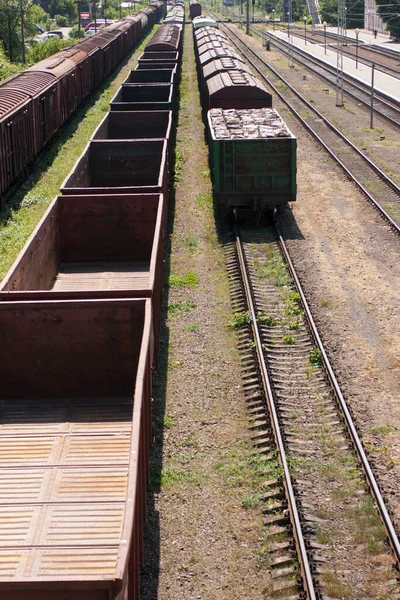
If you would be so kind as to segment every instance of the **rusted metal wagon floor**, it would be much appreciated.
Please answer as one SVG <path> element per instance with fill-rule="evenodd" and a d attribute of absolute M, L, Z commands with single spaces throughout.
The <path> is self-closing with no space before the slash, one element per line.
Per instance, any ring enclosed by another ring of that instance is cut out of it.
<path fill-rule="evenodd" d="M 52 285 L 52 290 L 57 291 L 86 290 L 120 289 L 141 289 L 147 287 L 149 283 L 149 262 L 92 262 L 90 263 L 66 263 L 60 265 L 60 270 Z"/>
<path fill-rule="evenodd" d="M 0 580 L 58 577 L 77 578 L 98 576 L 113 577 L 115 571 L 124 517 L 128 475 L 133 404 L 131 399 L 113 399 L 83 400 L 3 401 L 0 407 Z"/>

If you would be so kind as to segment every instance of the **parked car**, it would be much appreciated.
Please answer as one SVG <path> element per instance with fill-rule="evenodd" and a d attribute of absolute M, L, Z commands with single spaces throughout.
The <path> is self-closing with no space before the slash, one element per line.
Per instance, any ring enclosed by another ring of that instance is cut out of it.
<path fill-rule="evenodd" d="M 37 38 L 40 43 L 42 43 L 49 39 L 56 37 L 63 39 L 63 33 L 60 31 L 50 31 L 42 34 Z"/>
<path fill-rule="evenodd" d="M 115 20 L 109 19 L 96 19 L 96 23 L 95 21 L 90 22 L 85 28 L 85 33 L 91 29 L 96 29 L 98 30 L 103 27 L 112 24 L 116 22 Z"/>
<path fill-rule="evenodd" d="M 58 36 L 61 40 L 62 38 L 63 40 L 64 36 L 61 30 L 55 30 L 47 32 L 49 34 Z"/>
<path fill-rule="evenodd" d="M 46 32 L 45 31 L 42 27 L 35 23 L 33 24 L 37 31 L 42 34 Z"/>

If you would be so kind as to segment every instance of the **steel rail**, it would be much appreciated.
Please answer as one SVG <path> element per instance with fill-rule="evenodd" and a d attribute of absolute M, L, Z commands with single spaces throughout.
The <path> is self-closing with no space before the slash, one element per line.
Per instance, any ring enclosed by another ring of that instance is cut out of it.
<path fill-rule="evenodd" d="M 363 55 L 362 52 L 370 53 L 370 48 L 364 44 L 358 43 L 358 63 L 370 66 L 374 63 L 376 69 L 397 79 L 400 79 L 400 74 L 399 69 L 376 61 L 373 58 Z M 353 52 L 352 49 L 356 50 L 357 45 L 355 39 L 347 38 L 347 43 L 345 44 L 346 50 L 343 49 L 343 54 L 354 60 L 357 52 Z M 312 44 L 323 46 L 324 42 L 324 35 L 323 31 L 318 31 L 313 34 L 307 36 L 307 40 Z M 305 40 L 304 31 L 302 31 L 297 29 L 293 31 L 293 35 L 300 39 Z M 256 27 L 252 29 L 260 36 L 265 33 L 262 30 L 258 31 Z M 331 51 L 335 52 L 337 48 L 332 44 L 327 44 Z M 392 59 L 392 57 L 381 55 L 383 58 Z"/>
<path fill-rule="evenodd" d="M 239 264 L 247 303 L 251 317 L 251 324 L 256 345 L 256 350 L 269 411 L 270 415 L 273 433 L 278 451 L 283 470 L 283 482 L 286 492 L 293 531 L 302 574 L 303 582 L 308 600 L 316 600 L 317 596 L 314 588 L 314 584 L 303 535 L 298 511 L 283 440 L 282 436 L 276 407 L 263 351 L 261 339 L 257 323 L 256 313 L 252 297 L 251 287 L 248 276 L 246 262 L 243 251 L 239 231 L 235 223 L 234 231 L 235 241 Z"/>
<path fill-rule="evenodd" d="M 362 192 L 388 222 L 395 231 L 400 235 L 400 225 L 396 223 L 383 207 L 379 204 L 371 194 L 350 170 L 345 165 L 337 155 L 329 147 L 290 103 L 280 91 L 268 79 L 257 65 L 247 55 L 246 58 L 253 67 L 281 99 L 292 111 L 295 116 L 303 125 L 334 159 L 345 172 L 351 181 L 355 183 Z M 382 180 L 398 194 L 400 194 L 400 187 L 392 180 L 345 136 L 325 117 L 296 90 L 274 69 L 269 65 L 237 35 L 228 28 L 228 32 L 239 39 L 240 42 L 261 62 L 270 70 L 311 110 L 333 131 L 344 141 L 356 151 L 359 156 L 368 163 Z M 231 41 L 242 54 L 244 53 L 236 42 L 230 37 Z"/>
<path fill-rule="evenodd" d="M 368 485 L 377 505 L 379 511 L 385 526 L 389 541 L 395 556 L 398 564 L 400 564 L 400 543 L 391 520 L 383 498 L 359 437 L 348 407 L 342 393 L 314 321 L 313 317 L 306 298 L 280 231 L 278 224 L 275 224 L 277 230 L 280 246 L 292 277 L 294 280 L 300 295 L 301 299 L 313 337 L 323 357 L 324 365 L 333 390 L 336 397 L 342 413 L 345 419 L 348 430 L 361 463 L 362 468 L 365 474 Z"/>

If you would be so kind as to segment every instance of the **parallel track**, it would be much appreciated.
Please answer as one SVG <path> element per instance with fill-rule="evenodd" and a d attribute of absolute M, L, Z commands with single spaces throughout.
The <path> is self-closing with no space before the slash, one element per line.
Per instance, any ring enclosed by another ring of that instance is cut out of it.
<path fill-rule="evenodd" d="M 396 232 L 400 234 L 400 187 L 392 180 L 321 113 L 310 103 L 287 81 L 258 54 L 247 45 L 245 41 L 230 29 L 224 25 L 225 31 L 231 41 L 262 78 L 266 85 L 270 87 L 292 111 L 296 117 L 335 160 L 339 164 L 346 174 L 358 187 L 379 212 L 390 224 Z M 289 90 L 283 94 L 273 82 L 282 81 Z M 304 107 L 311 112 L 310 116 L 302 117 L 300 111 L 304 112 Z M 269 72 L 267 77 L 265 71 Z"/>
<path fill-rule="evenodd" d="M 385 527 L 397 565 L 400 565 L 400 544 L 378 486 L 317 330 L 306 299 L 282 237 L 277 227 L 278 245 L 291 277 L 290 288 L 297 290 L 304 314 L 289 346 L 282 345 L 282 332 L 287 325 L 281 325 L 278 319 L 266 325 L 259 317 L 268 311 L 269 318 L 276 316 L 279 308 L 275 289 L 261 283 L 257 273 L 257 232 L 242 234 L 236 225 L 233 237 L 234 241 L 229 252 L 228 270 L 231 278 L 235 310 L 248 310 L 250 316 L 251 338 L 249 332 L 242 334 L 241 342 L 244 366 L 250 393 L 247 399 L 252 421 L 253 441 L 259 452 L 271 454 L 272 436 L 275 443 L 275 451 L 282 468 L 282 482 L 287 502 L 283 503 L 276 478 L 267 482 L 265 498 L 270 503 L 264 511 L 267 525 L 272 528 L 268 534 L 272 545 L 270 563 L 279 567 L 273 576 L 278 589 L 293 598 L 293 569 L 294 559 L 287 539 L 280 544 L 273 544 L 273 535 L 282 535 L 282 527 L 287 530 L 285 519 L 289 519 L 295 543 L 301 580 L 295 581 L 298 596 L 313 599 L 323 596 L 323 584 L 315 575 L 316 569 L 321 574 L 326 566 L 326 560 L 320 547 L 316 550 L 309 534 L 315 525 L 313 515 L 313 491 L 292 479 L 289 456 L 291 460 L 299 453 L 307 456 L 311 451 L 313 460 L 318 460 L 318 450 L 313 450 L 312 433 L 318 419 L 318 404 L 323 404 L 325 416 L 321 417 L 321 427 L 329 428 L 331 442 L 339 453 L 348 451 L 348 443 L 341 420 L 345 423 L 348 434 Z M 321 353 L 325 373 L 308 378 L 303 367 L 314 345 Z M 255 370 L 251 362 L 249 348 L 254 348 L 269 418 L 268 424 L 262 414 L 259 390 L 255 386 Z M 311 424 L 300 420 L 304 432 L 290 433 L 293 423 L 288 416 L 295 410 L 306 415 L 306 421 L 312 410 Z M 284 576 L 292 579 L 285 582 Z"/>
<path fill-rule="evenodd" d="M 313 56 L 284 40 L 275 37 L 267 33 L 270 42 L 280 50 L 288 55 L 290 50 L 290 54 L 293 59 L 307 69 L 315 73 L 333 85 L 336 86 L 337 73 L 336 66 L 327 63 L 317 57 Z M 380 90 L 374 89 L 374 110 L 375 114 L 384 119 L 395 127 L 400 128 L 400 110 L 398 102 L 387 97 Z M 343 76 L 343 82 L 344 92 L 354 100 L 363 105 L 369 110 L 370 106 L 371 90 L 370 86 L 357 79 L 344 71 Z M 254 28 L 253 31 L 258 35 L 262 36 L 263 33 L 261 29 Z"/>
<path fill-rule="evenodd" d="M 260 36 L 269 40 L 272 45 L 285 54 L 289 56 L 305 68 L 321 77 L 334 86 L 336 86 L 336 67 L 325 62 L 307 53 L 284 40 L 278 38 L 272 34 L 252 25 L 249 29 Z M 375 89 L 374 98 L 374 110 L 375 114 L 387 121 L 396 128 L 400 128 L 400 109 L 399 104 L 384 97 Z M 364 106 L 369 110 L 370 106 L 370 87 L 357 80 L 349 74 L 344 73 L 343 77 L 345 94 Z M 239 23 L 237 17 L 233 15 L 233 20 Z"/>
<path fill-rule="evenodd" d="M 395 58 L 386 54 L 379 53 L 375 50 L 371 50 L 370 46 L 360 42 L 357 44 L 355 39 L 350 38 L 346 38 L 345 47 L 343 50 L 343 54 L 350 57 L 354 60 L 357 54 L 359 64 L 364 64 L 370 66 L 374 63 L 376 69 L 398 79 L 400 78 L 400 72 L 399 68 L 400 54 Z M 306 39 L 307 43 L 316 44 L 322 46 L 324 45 L 325 39 L 323 31 L 307 32 L 306 36 L 303 31 L 296 29 L 292 34 L 299 38 Z M 327 46 L 331 51 L 336 52 L 337 46 L 334 38 L 337 36 L 328 36 L 334 40 L 330 43 L 327 39 Z M 383 59 L 388 64 L 384 64 Z"/>

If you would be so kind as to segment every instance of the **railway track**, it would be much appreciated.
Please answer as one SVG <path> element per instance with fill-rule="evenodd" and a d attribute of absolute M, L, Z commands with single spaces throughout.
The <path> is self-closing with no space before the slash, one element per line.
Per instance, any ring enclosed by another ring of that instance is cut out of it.
<path fill-rule="evenodd" d="M 292 111 L 296 117 L 335 160 L 379 212 L 390 224 L 396 232 L 400 234 L 400 187 L 339 130 L 256 52 L 248 46 L 244 40 L 229 28 L 223 26 L 230 40 L 245 57 L 266 83 Z M 275 85 L 279 82 L 284 83 L 286 88 L 284 92 Z M 309 114 L 302 116 L 305 106 Z"/>
<path fill-rule="evenodd" d="M 336 67 L 308 54 L 300 49 L 287 42 L 267 33 L 268 38 L 272 44 L 287 55 L 289 55 L 289 48 L 291 58 L 307 69 L 313 72 L 321 77 L 331 84 L 336 86 L 337 73 Z M 395 127 L 400 127 L 400 109 L 398 103 L 385 98 L 382 93 L 375 89 L 374 94 L 374 111 L 376 115 L 384 119 Z M 362 83 L 347 73 L 343 73 L 343 88 L 345 93 L 355 101 L 370 109 L 370 86 Z M 263 33 L 260 29 L 254 27 L 253 31 L 259 35 Z"/>
<path fill-rule="evenodd" d="M 364 575 L 361 565 L 367 559 L 360 550 L 361 539 L 351 538 L 354 525 L 351 515 L 366 511 L 365 524 L 374 522 L 367 531 L 378 543 L 375 557 L 385 562 L 390 552 L 383 540 L 387 535 L 397 564 L 400 560 L 400 545 L 384 501 L 316 328 L 309 308 L 280 233 L 259 229 L 242 229 L 235 225 L 234 232 L 226 234 L 224 247 L 230 282 L 234 321 L 238 327 L 239 347 L 243 368 L 243 379 L 254 449 L 265 460 L 267 477 L 261 497 L 268 557 L 273 583 L 273 592 L 284 598 L 318 598 L 332 596 L 331 565 L 345 575 L 350 555 L 352 574 L 340 578 L 342 586 L 355 586 L 361 595 Z M 399 590 L 396 572 L 393 565 L 385 575 L 386 593 L 397 594 Z M 365 492 L 359 474 L 361 467 L 376 507 Z M 384 531 L 375 523 L 375 510 L 381 515 Z M 338 494 L 338 486 L 349 486 L 347 500 L 343 489 Z"/>
<path fill-rule="evenodd" d="M 262 29 L 253 25 L 249 29 L 264 39 L 268 38 L 270 44 L 294 60 L 308 70 L 314 73 L 335 87 L 337 78 L 336 67 L 328 64 L 285 41 Z M 385 98 L 375 89 L 374 98 L 374 111 L 376 115 L 387 121 L 396 128 L 400 128 L 400 108 L 398 103 Z M 364 85 L 353 77 L 348 74 L 344 73 L 343 78 L 343 85 L 345 94 L 349 97 L 369 110 L 371 101 L 370 96 L 370 86 Z M 232 20 L 240 24 L 240 20 L 234 15 L 232 15 Z"/>
<path fill-rule="evenodd" d="M 400 75 L 399 65 L 400 55 L 396 57 L 391 56 L 385 53 L 380 53 L 376 50 L 371 50 L 369 46 L 360 42 L 357 44 L 356 40 L 352 38 L 346 38 L 345 46 L 342 53 L 354 60 L 357 54 L 358 62 L 370 66 L 374 63 L 376 69 L 398 79 Z M 305 36 L 304 31 L 298 30 L 294 30 L 294 35 L 299 38 L 307 40 L 307 43 L 324 45 L 325 40 L 324 31 L 307 32 Z M 337 50 L 337 36 L 329 36 L 328 40 L 332 40 L 332 42 L 327 41 L 327 47 L 334 52 Z"/>

